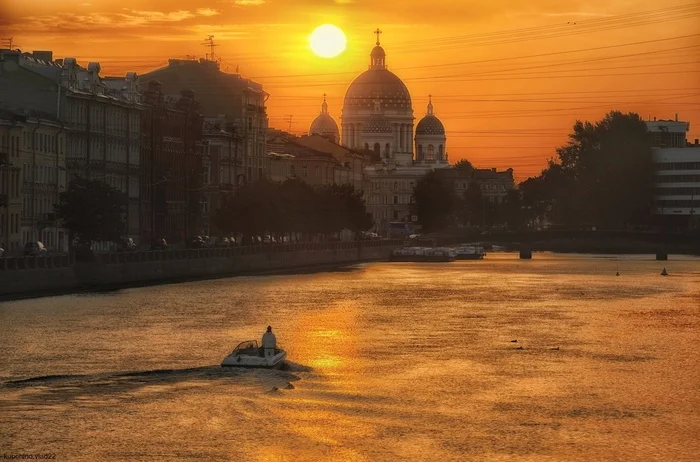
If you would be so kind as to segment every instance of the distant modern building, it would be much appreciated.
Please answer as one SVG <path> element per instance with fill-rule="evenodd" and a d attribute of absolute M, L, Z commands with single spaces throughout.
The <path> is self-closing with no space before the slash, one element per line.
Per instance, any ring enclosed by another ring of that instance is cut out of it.
<path fill-rule="evenodd" d="M 24 245 L 28 242 L 41 241 L 49 250 L 63 252 L 68 251 L 68 235 L 56 218 L 53 207 L 58 204 L 60 195 L 66 188 L 66 130 L 61 122 L 44 117 L 31 116 L 0 110 L 0 244 L 10 256 L 21 254 Z"/>
<path fill-rule="evenodd" d="M 265 141 L 268 122 L 265 103 L 269 95 L 265 92 L 260 84 L 236 74 L 231 74 L 221 71 L 218 62 L 206 59 L 195 60 L 185 59 L 170 59 L 167 66 L 152 71 L 141 76 L 141 81 L 147 84 L 151 80 L 160 81 L 164 95 L 178 96 L 183 89 L 191 89 L 197 97 L 200 111 L 205 118 L 225 117 L 233 134 L 241 139 L 240 159 L 243 164 L 238 177 L 240 181 L 254 181 L 265 177 L 266 159 Z"/>
<path fill-rule="evenodd" d="M 678 121 L 677 115 L 675 120 L 658 120 L 648 121 L 647 126 L 653 137 L 655 147 L 652 150 L 652 156 L 655 166 L 655 214 L 664 219 L 667 223 L 682 227 L 694 227 L 698 225 L 698 214 L 700 210 L 700 145 L 696 139 L 692 145 L 686 141 L 686 134 L 690 127 L 690 123 Z"/>
<path fill-rule="evenodd" d="M 36 114 L 64 125 L 66 140 L 66 165 L 68 180 L 78 176 L 102 180 L 126 194 L 129 198 L 126 220 L 128 236 L 138 241 L 140 228 L 139 205 L 141 154 L 141 106 L 137 75 L 129 72 L 124 78 L 100 78 L 100 63 L 90 62 L 87 68 L 80 66 L 73 57 L 54 61 L 50 51 L 27 53 L 6 49 L 0 51 L 0 104 L 4 109 L 27 114 Z M 107 246 L 107 243 L 95 246 L 99 249 Z"/>
<path fill-rule="evenodd" d="M 202 234 L 203 227 L 202 214 L 204 191 L 204 146 L 202 142 L 202 120 L 192 90 L 183 90 L 177 99 L 166 97 L 163 93 L 160 83 L 152 80 L 143 95 L 144 104 L 143 125 L 144 142 L 142 174 L 142 241 L 150 242 L 154 239 L 165 238 L 169 244 L 182 245 L 187 237 Z"/>

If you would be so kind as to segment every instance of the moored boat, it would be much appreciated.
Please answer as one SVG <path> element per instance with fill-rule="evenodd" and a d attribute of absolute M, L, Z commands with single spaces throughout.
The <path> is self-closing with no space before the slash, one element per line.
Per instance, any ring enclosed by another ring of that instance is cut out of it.
<path fill-rule="evenodd" d="M 476 260 L 483 259 L 486 255 L 484 250 L 482 246 L 478 245 L 463 245 L 455 249 L 455 258 L 458 260 Z"/>
<path fill-rule="evenodd" d="M 455 255 L 453 249 L 443 248 L 404 247 L 406 248 L 396 249 L 391 253 L 390 261 L 395 262 L 450 262 L 455 260 Z"/>

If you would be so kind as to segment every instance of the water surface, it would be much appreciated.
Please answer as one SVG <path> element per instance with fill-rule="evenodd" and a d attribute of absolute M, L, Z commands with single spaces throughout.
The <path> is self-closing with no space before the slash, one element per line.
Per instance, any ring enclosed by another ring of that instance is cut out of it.
<path fill-rule="evenodd" d="M 533 261 L 520 261 L 513 253 L 492 253 L 485 260 L 441 264 L 373 263 L 331 273 L 234 278 L 124 290 L 110 293 L 65 296 L 0 303 L 0 453 L 56 453 L 58 460 L 129 459 L 133 460 L 208 459 L 267 461 L 290 460 L 554 460 L 696 460 L 700 449 L 700 363 L 700 258 L 673 256 L 669 262 L 656 262 L 646 255 L 625 257 L 535 254 Z M 259 337 L 271 323 L 292 364 L 286 371 L 220 369 L 218 363 L 240 341 Z M 671 276 L 658 275 L 665 266 Z"/>

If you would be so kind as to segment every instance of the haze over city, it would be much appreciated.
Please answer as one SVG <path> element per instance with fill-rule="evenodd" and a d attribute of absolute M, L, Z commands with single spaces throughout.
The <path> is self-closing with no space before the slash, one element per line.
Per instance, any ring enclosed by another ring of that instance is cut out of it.
<path fill-rule="evenodd" d="M 128 1 L 48 2 L 40 0 L 17 2 L 2 1 L 0 8 L 2 39 L 13 37 L 13 46 L 26 50 L 52 49 L 55 58 L 74 57 L 81 63 L 100 61 L 103 75 L 122 75 L 129 70 L 144 73 L 165 65 L 169 58 L 206 57 L 212 50 L 202 44 L 207 35 L 214 35 L 214 58 L 221 61 L 221 69 L 260 82 L 271 96 L 266 104 L 271 126 L 298 134 L 306 133 L 326 93 L 330 114 L 339 119 L 345 92 L 356 75 L 367 68 L 368 54 L 375 40 L 372 30 L 381 27 L 381 42 L 387 54 L 386 67 L 400 77 L 411 92 L 416 119 L 420 119 L 431 93 L 435 111 L 445 126 L 451 163 L 465 157 L 477 166 L 513 168 L 518 181 L 539 173 L 558 146 L 563 145 L 576 119 L 595 121 L 612 109 L 638 113 L 645 118 L 700 120 L 699 62 L 700 38 L 697 27 L 700 3 L 677 0 L 661 7 L 657 2 L 555 1 L 521 2 L 425 1 L 326 1 L 238 0 L 227 2 Z M 335 24 L 347 36 L 347 48 L 335 58 L 322 58 L 310 50 L 308 36 L 321 24 Z M 688 139 L 700 137 L 697 123 L 691 123 Z"/>

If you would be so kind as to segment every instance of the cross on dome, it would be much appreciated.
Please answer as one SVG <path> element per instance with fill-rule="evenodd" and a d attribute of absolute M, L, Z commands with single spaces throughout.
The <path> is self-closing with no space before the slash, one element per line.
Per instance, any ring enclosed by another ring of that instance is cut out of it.
<path fill-rule="evenodd" d="M 328 106 L 326 100 L 326 93 L 324 93 L 323 96 L 322 110 L 321 113 L 323 114 L 327 114 L 328 112 Z"/>
<path fill-rule="evenodd" d="M 374 32 L 377 36 L 377 38 L 376 45 L 379 46 L 380 44 L 380 35 L 382 32 L 378 27 Z"/>
<path fill-rule="evenodd" d="M 433 114 L 432 95 L 430 93 L 429 98 L 429 102 L 427 108 L 427 114 L 429 115 L 433 115 Z"/>

